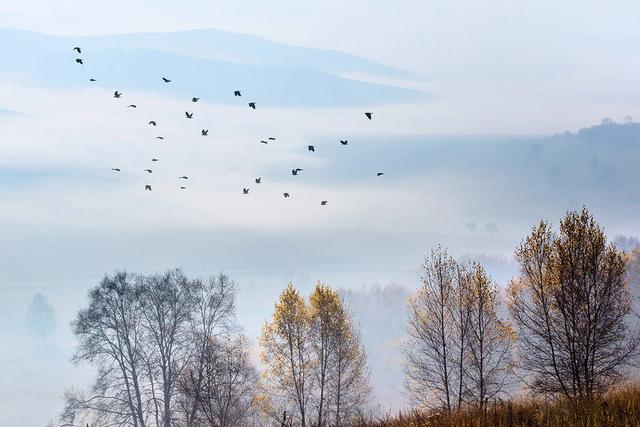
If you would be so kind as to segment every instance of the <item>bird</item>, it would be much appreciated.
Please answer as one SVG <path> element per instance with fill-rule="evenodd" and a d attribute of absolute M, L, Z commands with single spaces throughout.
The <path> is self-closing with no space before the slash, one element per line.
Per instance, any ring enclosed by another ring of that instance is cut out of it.
<path fill-rule="evenodd" d="M 145 190 L 150 191 L 152 191 L 151 185 L 145 185 Z"/>
<path fill-rule="evenodd" d="M 364 113 L 366 117 L 370 120 L 372 119 L 372 114 L 374 114 L 370 112 L 366 112 Z"/>
<path fill-rule="evenodd" d="M 136 108 L 138 107 L 134 104 L 131 104 L 126 107 L 130 108 Z"/>
<path fill-rule="evenodd" d="M 193 118 L 193 114 L 195 113 L 190 113 L 187 111 L 185 111 L 186 118 L 189 119 Z"/>
<path fill-rule="evenodd" d="M 296 168 L 292 170 L 292 175 L 297 176 L 300 171 L 302 171 L 304 170 L 300 168 Z"/>
<path fill-rule="evenodd" d="M 274 141 L 277 139 L 274 137 L 270 137 L 267 139 Z"/>
<path fill-rule="evenodd" d="M 239 97 L 241 96 L 241 91 L 237 90 L 234 91 L 234 96 Z"/>
<path fill-rule="evenodd" d="M 172 82 L 171 81 L 171 79 L 168 79 L 164 77 L 162 77 L 162 80 L 166 83 Z"/>
<path fill-rule="evenodd" d="M 152 170 L 150 169 L 144 169 L 144 171 L 148 173 L 152 173 Z"/>
<path fill-rule="evenodd" d="M 207 129 L 202 129 L 201 133 L 203 137 L 204 136 L 207 136 L 209 132 L 209 130 Z"/>
<path fill-rule="evenodd" d="M 323 206 L 327 205 L 327 201 L 326 200 L 322 200 L 324 201 L 321 201 L 321 206 Z"/>
<path fill-rule="evenodd" d="M 164 140 L 164 137 L 160 136 L 157 136 L 156 139 L 160 140 Z"/>
<path fill-rule="evenodd" d="M 152 162 L 156 162 L 160 159 L 156 158 L 152 158 L 151 162 L 152 160 Z"/>
<path fill-rule="evenodd" d="M 94 78 L 90 78 L 89 81 L 91 82 L 95 82 L 98 81 Z"/>
<path fill-rule="evenodd" d="M 119 168 L 112 168 L 111 170 L 114 171 L 119 172 L 122 170 Z"/>
<path fill-rule="evenodd" d="M 148 124 L 153 126 L 157 126 L 157 125 L 156 121 L 152 120 L 151 122 L 150 120 Z"/>
<path fill-rule="evenodd" d="M 255 110 L 256 108 L 256 104 L 255 102 L 251 102 L 247 104 L 250 105 L 248 106 Z"/>
<path fill-rule="evenodd" d="M 80 58 L 76 58 L 75 61 L 77 63 L 83 65 L 83 60 Z"/>
<path fill-rule="evenodd" d="M 259 141 L 264 144 L 268 144 L 268 141 L 264 140 Z"/>
<path fill-rule="evenodd" d="M 179 188 L 182 190 L 186 189 L 188 187 L 184 186 L 180 186 Z"/>
<path fill-rule="evenodd" d="M 79 47 L 74 47 L 73 50 L 80 54 L 81 54 L 81 48 Z"/>
<path fill-rule="evenodd" d="M 192 102 L 196 103 L 197 102 L 198 102 L 200 98 L 198 97 L 192 97 Z"/>
<path fill-rule="evenodd" d="M 386 173 L 382 172 L 379 172 L 375 175 L 379 177 L 380 176 L 384 175 Z"/>
<path fill-rule="evenodd" d="M 315 152 L 315 147 L 313 145 L 309 145 L 308 147 L 308 151 L 313 152 Z"/>
<path fill-rule="evenodd" d="M 348 144 L 348 140 L 340 140 L 341 145 L 346 145 Z"/>
<path fill-rule="evenodd" d="M 243 188 L 243 194 L 249 194 L 249 188 Z"/>
<path fill-rule="evenodd" d="M 255 183 L 260 184 L 261 182 L 261 177 L 259 177 L 255 179 Z"/>
<path fill-rule="evenodd" d="M 177 178 L 180 179 L 185 179 L 185 180 L 190 178 L 186 177 L 188 176 L 181 176 Z"/>
<path fill-rule="evenodd" d="M 283 193 L 284 198 L 289 198 L 290 196 L 290 194 L 286 192 Z"/>
<path fill-rule="evenodd" d="M 122 94 L 121 92 L 118 92 L 117 89 L 114 93 L 114 98 L 120 98 Z"/>

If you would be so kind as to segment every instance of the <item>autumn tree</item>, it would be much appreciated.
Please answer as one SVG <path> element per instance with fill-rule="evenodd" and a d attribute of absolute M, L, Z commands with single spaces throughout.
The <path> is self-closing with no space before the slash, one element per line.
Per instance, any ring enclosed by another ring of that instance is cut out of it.
<path fill-rule="evenodd" d="M 527 383 L 533 391 L 564 396 L 573 401 L 588 400 L 605 391 L 624 375 L 625 370 L 635 359 L 638 351 L 638 333 L 630 327 L 631 304 L 625 278 L 625 259 L 615 246 L 608 243 L 604 232 L 587 209 L 569 213 L 561 220 L 559 234 L 554 233 L 549 223 L 541 221 L 515 251 L 521 270 L 521 277 L 509 284 L 509 308 L 517 329 L 520 367 L 527 376 Z"/>

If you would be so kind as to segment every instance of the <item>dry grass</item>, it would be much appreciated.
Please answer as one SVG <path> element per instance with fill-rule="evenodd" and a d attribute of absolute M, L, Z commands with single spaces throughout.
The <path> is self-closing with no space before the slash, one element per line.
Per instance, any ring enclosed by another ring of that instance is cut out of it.
<path fill-rule="evenodd" d="M 500 402 L 490 405 L 484 416 L 478 410 L 468 410 L 458 411 L 450 414 L 433 412 L 429 413 L 419 411 L 363 421 L 355 425 L 359 427 L 397 427 L 401 426 L 422 427 L 430 426 L 439 427 L 473 427 L 496 426 L 502 427 L 547 426 L 603 427 L 640 426 L 640 385 L 619 389 L 596 401 L 575 407 L 566 402 L 545 402 L 541 400 L 533 400 L 513 402 Z"/>

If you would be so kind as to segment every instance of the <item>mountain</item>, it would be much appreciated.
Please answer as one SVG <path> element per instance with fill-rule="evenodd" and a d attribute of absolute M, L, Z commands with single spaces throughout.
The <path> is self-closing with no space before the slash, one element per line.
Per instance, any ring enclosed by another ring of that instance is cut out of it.
<path fill-rule="evenodd" d="M 5 80 L 38 86 L 67 87 L 87 87 L 89 77 L 97 79 L 96 86 L 102 86 L 111 90 L 140 90 L 169 92 L 182 97 L 200 96 L 206 101 L 232 103 L 240 102 L 232 96 L 234 90 L 243 90 L 246 96 L 261 105 L 324 107 L 360 106 L 387 103 L 414 102 L 428 99 L 427 94 L 407 88 L 370 83 L 338 76 L 345 72 L 398 78 L 411 76 L 405 72 L 341 52 L 302 48 L 269 41 L 256 37 L 210 30 L 155 34 L 140 34 L 87 37 L 61 37 L 20 30 L 0 29 L 0 56 L 11 59 L 5 62 L 0 70 L 0 76 Z M 160 81 L 162 76 L 170 77 L 174 81 L 166 86 Z M 82 46 L 82 54 L 78 55 L 72 50 L 74 46 Z M 82 57 L 85 64 L 80 66 L 74 62 L 76 57 Z"/>

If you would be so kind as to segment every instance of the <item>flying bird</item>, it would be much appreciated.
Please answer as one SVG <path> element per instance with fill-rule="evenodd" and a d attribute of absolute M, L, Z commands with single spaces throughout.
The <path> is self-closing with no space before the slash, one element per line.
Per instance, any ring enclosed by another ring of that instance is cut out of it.
<path fill-rule="evenodd" d="M 366 117 L 370 120 L 372 119 L 372 114 L 374 114 L 370 112 L 366 112 L 364 113 Z"/>
<path fill-rule="evenodd" d="M 249 188 L 243 188 L 243 194 L 249 194 Z"/>
<path fill-rule="evenodd" d="M 91 82 L 95 82 L 98 81 L 94 78 L 90 78 L 89 81 Z"/>
<path fill-rule="evenodd" d="M 164 77 L 162 77 L 162 80 L 166 83 L 172 82 L 171 81 L 171 79 L 168 79 Z"/>
<path fill-rule="evenodd" d="M 130 108 L 136 108 L 138 107 L 134 104 L 131 104 L 126 107 Z"/>
<path fill-rule="evenodd" d="M 153 126 L 157 126 L 157 125 L 156 121 L 152 121 L 154 120 L 150 121 L 149 122 L 148 124 Z"/>
<path fill-rule="evenodd" d="M 277 139 L 274 137 L 269 137 L 268 139 L 272 141 L 275 141 Z"/>
<path fill-rule="evenodd" d="M 188 176 L 181 176 L 177 178 L 180 179 L 185 179 L 185 180 L 190 178 L 186 177 Z"/>
<path fill-rule="evenodd" d="M 75 61 L 77 63 L 83 65 L 83 60 L 80 58 L 76 58 Z"/>
<path fill-rule="evenodd" d="M 382 172 L 379 172 L 375 175 L 379 177 L 380 176 L 384 175 L 386 173 Z"/>
<path fill-rule="evenodd" d="M 152 170 L 150 169 L 144 169 L 144 171 L 151 174 L 152 172 Z"/>
<path fill-rule="evenodd" d="M 321 201 L 321 206 L 325 206 L 327 205 L 327 201 L 326 200 L 322 200 L 324 201 Z"/>
<path fill-rule="evenodd" d="M 341 145 L 346 145 L 348 144 L 348 140 L 340 140 Z"/>
<path fill-rule="evenodd" d="M 313 152 L 315 152 L 315 147 L 313 145 L 309 145 L 308 147 L 308 151 Z"/>
<path fill-rule="evenodd" d="M 186 189 L 188 187 L 182 186 L 178 187 L 182 190 Z"/>
<path fill-rule="evenodd" d="M 119 168 L 112 168 L 111 170 L 114 171 L 119 172 L 122 170 Z"/>
<path fill-rule="evenodd" d="M 235 91 L 234 92 L 234 96 L 239 97 L 241 96 L 241 91 L 237 90 Z"/>
<path fill-rule="evenodd" d="M 208 136 L 209 130 L 207 129 L 202 129 L 201 133 L 203 137 L 204 136 Z"/>
<path fill-rule="evenodd" d="M 152 162 L 156 162 L 160 159 L 157 158 L 152 158 Z"/>
<path fill-rule="evenodd" d="M 152 191 L 151 185 L 145 185 L 145 190 L 150 191 Z"/>
<path fill-rule="evenodd" d="M 195 113 L 190 113 L 187 111 L 185 111 L 186 118 L 189 119 L 193 118 L 193 114 Z"/>
<path fill-rule="evenodd" d="M 114 98 L 120 98 L 122 94 L 121 92 L 118 92 L 117 89 L 114 93 Z"/>
<path fill-rule="evenodd" d="M 74 47 L 73 50 L 80 54 L 81 54 L 81 48 L 79 47 Z"/>
<path fill-rule="evenodd" d="M 255 110 L 256 108 L 256 104 L 255 102 L 251 102 L 247 104 L 249 105 L 249 107 Z"/>
<path fill-rule="evenodd" d="M 198 97 L 192 97 L 192 102 L 196 103 L 197 102 L 198 102 L 200 98 Z"/>
<path fill-rule="evenodd" d="M 268 144 L 268 141 L 264 140 L 259 141 L 264 144 Z"/>
<path fill-rule="evenodd" d="M 261 182 L 261 177 L 259 177 L 255 179 L 255 183 L 260 184 Z"/>
<path fill-rule="evenodd" d="M 286 192 L 284 193 L 283 194 L 284 198 L 289 198 L 290 196 L 290 194 Z"/>
<path fill-rule="evenodd" d="M 156 139 L 160 140 L 164 140 L 164 137 L 160 136 L 157 136 Z"/>
<path fill-rule="evenodd" d="M 300 171 L 302 171 L 304 170 L 300 168 L 296 168 L 292 170 L 292 175 L 297 176 Z"/>

